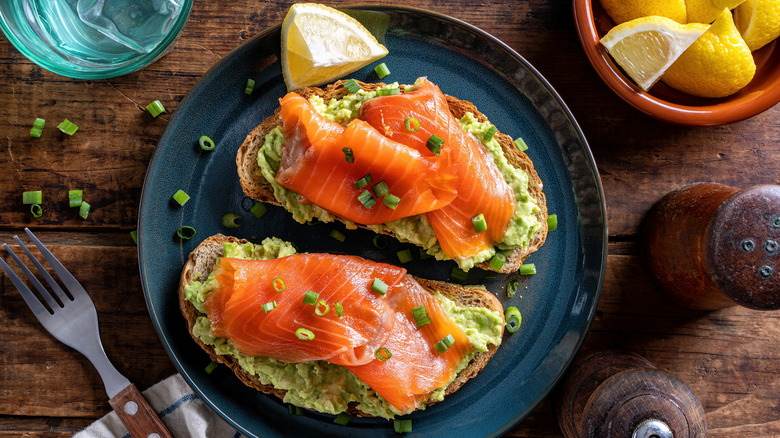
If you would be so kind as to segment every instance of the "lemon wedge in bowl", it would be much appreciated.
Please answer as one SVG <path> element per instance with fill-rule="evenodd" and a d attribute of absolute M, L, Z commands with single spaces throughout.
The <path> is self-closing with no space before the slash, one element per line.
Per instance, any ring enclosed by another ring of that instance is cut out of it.
<path fill-rule="evenodd" d="M 776 0 L 746 0 L 737 7 L 734 11 L 734 21 L 741 34 L 751 51 L 757 50 L 780 36 L 780 1 Z"/>
<path fill-rule="evenodd" d="M 321 85 L 335 80 L 355 71 L 387 54 L 387 49 L 357 20 L 338 10 L 317 3 L 296 3 L 291 6 L 282 24 L 281 31 L 281 61 L 283 76 L 289 91 L 304 87 Z"/>
<path fill-rule="evenodd" d="M 683 25 L 665 17 L 657 16 L 649 16 L 632 20 L 621 24 L 611 29 L 600 41 L 615 61 L 636 84 L 645 91 L 652 87 L 683 52 L 708 30 L 709 25 L 697 23 Z"/>

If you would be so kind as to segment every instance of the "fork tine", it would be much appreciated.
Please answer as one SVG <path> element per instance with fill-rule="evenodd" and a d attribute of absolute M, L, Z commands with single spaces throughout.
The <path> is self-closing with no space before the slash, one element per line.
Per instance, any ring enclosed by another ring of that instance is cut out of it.
<path fill-rule="evenodd" d="M 0 257 L 0 265 L 15 286 L 19 291 L 24 300 L 39 320 L 41 317 L 51 313 L 43 305 L 27 286 L 16 273 L 13 272 L 8 264 Z M 3 245 L 7 250 L 7 245 Z"/>
<path fill-rule="evenodd" d="M 39 240 L 28 228 L 24 228 L 25 231 L 50 265 L 68 290 L 74 298 L 80 297 L 83 299 L 85 298 L 91 301 L 91 299 L 82 286 L 78 281 Z"/>
<path fill-rule="evenodd" d="M 41 275 L 53 290 L 54 290 L 62 305 L 70 301 L 70 299 L 61 288 L 58 283 L 54 280 L 48 272 L 32 254 L 24 243 L 16 236 L 13 238 L 26 254 L 28 258 L 36 267 Z"/>

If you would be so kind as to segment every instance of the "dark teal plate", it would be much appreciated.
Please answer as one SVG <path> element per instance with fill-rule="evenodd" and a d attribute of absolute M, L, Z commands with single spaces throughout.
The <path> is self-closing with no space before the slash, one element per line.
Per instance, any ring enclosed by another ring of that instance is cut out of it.
<path fill-rule="evenodd" d="M 353 11 L 388 47 L 390 54 L 382 60 L 393 73 L 384 79 L 408 84 L 425 75 L 446 93 L 473 102 L 505 134 L 522 137 L 530 148 L 528 152 L 543 182 L 549 211 L 558 215 L 558 229 L 550 233 L 544 246 L 530 257 L 538 274 L 520 279 L 519 293 L 510 299 L 505 296 L 506 274 L 493 277 L 477 268 L 469 272 L 468 282 L 484 283 L 506 306 L 517 306 L 524 317 L 519 332 L 509 335 L 482 373 L 442 402 L 412 415 L 414 432 L 407 436 L 499 436 L 525 417 L 545 397 L 564 372 L 582 342 L 597 307 L 605 266 L 607 237 L 604 200 L 597 169 L 582 132 L 560 97 L 532 66 L 506 45 L 480 30 L 458 20 L 418 10 L 392 7 L 368 7 Z M 292 417 L 281 401 L 246 388 L 223 367 L 209 376 L 203 370 L 211 361 L 189 337 L 176 300 L 179 275 L 190 251 L 207 237 L 220 232 L 254 240 L 273 235 L 293 242 L 300 252 L 348 253 L 383 262 L 397 263 L 396 251 L 411 247 L 394 241 L 383 251 L 372 246 L 373 232 L 345 230 L 341 225 L 325 224 L 310 226 L 295 223 L 283 209 L 273 207 L 261 220 L 242 210 L 243 195 L 236 175 L 235 154 L 246 135 L 275 109 L 286 91 L 278 61 L 280 40 L 278 26 L 241 45 L 212 68 L 176 109 L 151 161 L 144 186 L 139 213 L 139 261 L 145 295 L 154 324 L 176 367 L 204 401 L 247 435 L 268 437 L 313 436 L 394 436 L 392 423 L 381 419 L 353 419 L 347 427 L 333 424 L 333 416 L 310 413 Z M 412 274 L 446 280 L 454 263 L 415 259 L 405 265 Z M 229 230 L 220 225 L 223 214 L 230 212 L 243 215 L 243 226 Z M 181 225 L 193 226 L 198 231 L 194 239 L 181 242 L 174 234 Z M 196 142 L 201 135 L 209 135 L 218 144 L 213 152 L 202 152 Z M 193 198 L 182 208 L 171 203 L 171 195 L 181 188 Z M 377 82 L 372 64 L 350 76 L 367 82 Z M 346 233 L 344 244 L 328 236 L 333 228 Z M 251 96 L 243 94 L 247 77 L 257 81 Z"/>

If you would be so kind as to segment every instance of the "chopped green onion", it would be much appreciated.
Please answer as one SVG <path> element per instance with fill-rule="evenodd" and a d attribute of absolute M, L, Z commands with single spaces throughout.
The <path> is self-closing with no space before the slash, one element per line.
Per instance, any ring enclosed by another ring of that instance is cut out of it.
<path fill-rule="evenodd" d="M 381 295 L 385 295 L 387 293 L 388 285 L 381 280 L 377 278 L 374 278 L 371 285 L 371 290 Z"/>
<path fill-rule="evenodd" d="M 190 198 L 190 197 L 187 193 L 180 189 L 172 196 L 173 200 L 177 202 L 180 206 L 184 206 Z"/>
<path fill-rule="evenodd" d="M 494 136 L 498 129 L 494 126 L 492 126 L 486 130 L 482 137 L 482 142 L 486 143 L 492 140 Z"/>
<path fill-rule="evenodd" d="M 330 308 L 330 306 L 323 300 L 318 300 L 315 305 L 315 315 L 320 316 L 324 316 L 329 312 Z"/>
<path fill-rule="evenodd" d="M 519 151 L 525 151 L 529 148 L 528 147 L 524 140 L 520 137 L 519 137 L 513 141 L 516 147 Z"/>
<path fill-rule="evenodd" d="M 343 233 L 335 229 L 330 231 L 330 237 L 331 237 L 338 241 L 343 243 L 346 239 L 346 235 Z"/>
<path fill-rule="evenodd" d="M 215 149 L 215 144 L 211 138 L 205 135 L 204 135 L 199 138 L 199 144 L 202 150 L 209 151 L 211 151 Z"/>
<path fill-rule="evenodd" d="M 336 313 L 338 317 L 342 317 L 344 314 L 343 310 L 343 306 L 341 302 L 336 302 L 335 305 Z"/>
<path fill-rule="evenodd" d="M 412 433 L 412 419 L 394 419 L 393 427 L 395 432 L 400 434 L 401 433 Z"/>
<path fill-rule="evenodd" d="M 492 270 L 498 271 L 503 267 L 506 261 L 506 256 L 502 253 L 498 252 L 491 258 L 490 262 L 490 266 Z"/>
<path fill-rule="evenodd" d="M 336 417 L 333 422 L 336 424 L 343 425 L 347 425 L 351 419 L 350 415 L 343 412 L 340 412 Z"/>
<path fill-rule="evenodd" d="M 354 184 L 355 188 L 359 190 L 365 187 L 373 181 L 371 176 L 372 175 L 368 174 L 357 180 Z"/>
<path fill-rule="evenodd" d="M 241 226 L 237 221 L 241 220 L 242 216 L 231 213 L 226 213 L 222 218 L 222 225 L 228 228 L 237 228 Z"/>
<path fill-rule="evenodd" d="M 483 213 L 479 213 L 479 214 L 475 216 L 472 218 L 472 222 L 475 232 L 478 233 L 484 232 L 487 228 L 487 226 L 485 218 Z"/>
<path fill-rule="evenodd" d="M 305 340 L 309 341 L 314 339 L 315 336 L 313 332 L 307 329 L 303 328 L 298 328 L 295 332 L 296 337 L 301 340 Z"/>
<path fill-rule="evenodd" d="M 419 131 L 421 126 L 418 120 L 412 117 L 407 117 L 404 121 L 404 125 L 406 129 L 410 132 L 415 133 Z"/>
<path fill-rule="evenodd" d="M 506 293 L 507 297 L 513 297 L 516 293 L 519 288 L 519 282 L 516 280 L 512 280 L 507 284 L 506 289 Z"/>
<path fill-rule="evenodd" d="M 78 130 L 78 126 L 66 119 L 65 119 L 58 125 L 58 129 L 62 132 L 70 136 L 71 136 Z"/>
<path fill-rule="evenodd" d="M 388 244 L 388 240 L 387 236 L 380 234 L 376 234 L 373 238 L 373 244 L 376 248 L 380 249 L 384 249 L 387 248 Z"/>
<path fill-rule="evenodd" d="M 385 361 L 392 357 L 392 353 L 386 347 L 382 347 L 377 350 L 375 354 L 377 358 L 381 361 Z"/>
<path fill-rule="evenodd" d="M 405 249 L 397 252 L 397 256 L 398 258 L 400 263 L 403 264 L 407 263 L 413 260 L 413 258 L 409 249 Z"/>
<path fill-rule="evenodd" d="M 41 137 L 42 133 L 42 131 L 41 129 L 31 128 L 30 133 L 30 137 L 38 138 Z"/>
<path fill-rule="evenodd" d="M 467 276 L 467 272 L 462 270 L 458 266 L 454 266 L 451 271 L 450 275 L 451 279 L 460 283 L 462 283 L 466 281 Z"/>
<path fill-rule="evenodd" d="M 315 305 L 318 299 L 319 295 L 319 294 L 308 289 L 303 298 L 303 303 L 306 304 L 311 305 Z"/>
<path fill-rule="evenodd" d="M 447 351 L 454 343 L 455 341 L 454 337 L 450 333 L 448 335 L 436 343 L 434 347 L 440 355 Z"/>
<path fill-rule="evenodd" d="M 205 368 L 205 372 L 208 374 L 210 374 L 217 368 L 218 364 L 217 362 L 211 361 Z"/>
<path fill-rule="evenodd" d="M 397 95 L 401 93 L 399 88 L 395 87 L 397 88 L 384 88 L 377 90 L 377 96 Z"/>
<path fill-rule="evenodd" d="M 383 205 L 384 205 L 394 210 L 396 209 L 400 201 L 400 198 L 390 193 L 387 193 L 383 199 Z"/>
<path fill-rule="evenodd" d="M 252 94 L 255 83 L 255 82 L 252 78 L 247 79 L 247 80 L 244 92 L 246 95 L 250 95 Z"/>
<path fill-rule="evenodd" d="M 82 202 L 79 207 L 79 216 L 83 219 L 87 219 L 90 209 L 91 206 L 86 201 L 82 201 Z"/>
<path fill-rule="evenodd" d="M 31 129 L 30 134 L 31 137 L 36 137 L 36 138 L 40 137 L 45 124 L 45 120 L 40 118 L 36 118 Z"/>
<path fill-rule="evenodd" d="M 304 409 L 298 406 L 296 406 L 291 404 L 289 405 L 288 406 L 288 411 L 290 415 L 303 415 L 304 411 Z"/>
<path fill-rule="evenodd" d="M 42 191 L 38 191 L 29 191 L 23 192 L 23 204 L 27 205 L 28 204 L 42 204 Z"/>
<path fill-rule="evenodd" d="M 153 116 L 151 117 L 156 117 L 165 112 L 165 108 L 159 100 L 154 100 L 156 101 L 151 102 L 146 108 L 148 112 Z"/>
<path fill-rule="evenodd" d="M 196 231 L 193 227 L 189 226 L 183 226 L 178 229 L 176 233 L 180 238 L 184 240 L 188 240 L 192 238 L 196 235 Z"/>
<path fill-rule="evenodd" d="M 383 62 L 375 67 L 374 69 L 379 79 L 381 79 L 389 75 L 390 71 L 386 64 L 386 63 Z"/>
<path fill-rule="evenodd" d="M 434 155 L 438 156 L 441 151 L 441 147 L 443 144 L 443 139 L 442 139 L 434 134 L 432 134 L 427 141 L 426 146 Z"/>
<path fill-rule="evenodd" d="M 272 280 L 272 285 L 275 291 L 278 292 L 283 292 L 286 290 L 286 286 L 284 280 L 281 278 L 277 277 Z"/>
<path fill-rule="evenodd" d="M 420 305 L 412 309 L 412 313 L 416 323 L 418 329 L 423 326 L 432 322 L 430 318 L 424 305 Z"/>
<path fill-rule="evenodd" d="M 83 190 L 69 190 L 68 194 L 69 202 L 69 207 L 76 207 L 80 206 L 83 201 Z"/>
<path fill-rule="evenodd" d="M 32 204 L 30 209 L 31 213 L 34 218 L 38 218 L 42 216 L 43 213 L 42 208 L 40 204 Z"/>
<path fill-rule="evenodd" d="M 365 190 L 358 195 L 358 199 L 361 203 L 366 209 L 369 209 L 375 205 L 377 201 L 376 200 L 371 194 L 369 190 Z"/>
<path fill-rule="evenodd" d="M 376 184 L 370 189 L 376 198 L 380 198 L 388 193 L 389 193 L 389 189 L 386 183 L 382 180 Z"/>
<path fill-rule="evenodd" d="M 249 209 L 250 214 L 251 213 L 258 219 L 262 218 L 267 212 L 268 210 L 266 206 L 263 203 L 257 202 Z"/>
<path fill-rule="evenodd" d="M 139 243 L 138 242 L 137 235 L 137 230 L 134 230 L 130 232 L 130 235 L 135 244 Z"/>
<path fill-rule="evenodd" d="M 557 215 L 555 214 L 550 214 L 547 219 L 548 231 L 553 231 L 557 229 Z"/>
<path fill-rule="evenodd" d="M 343 86 L 346 88 L 349 93 L 355 93 L 362 89 L 362 88 L 354 79 L 352 79 L 343 82 Z"/>
<path fill-rule="evenodd" d="M 520 266 L 519 273 L 522 275 L 532 275 L 536 273 L 536 269 L 535 264 L 531 263 L 527 263 L 529 264 L 524 264 Z"/>
<path fill-rule="evenodd" d="M 505 313 L 506 327 L 507 332 L 511 333 L 515 333 L 520 327 L 522 318 L 520 312 L 515 306 L 511 306 L 506 309 Z"/>
<path fill-rule="evenodd" d="M 342 148 L 342 151 L 345 155 L 345 160 L 349 163 L 354 163 L 354 154 L 352 149 L 347 147 L 343 147 L 345 148 Z"/>
<path fill-rule="evenodd" d="M 267 313 L 277 307 L 277 304 L 275 300 L 270 302 L 269 302 L 262 305 L 261 307 L 264 313 Z"/>

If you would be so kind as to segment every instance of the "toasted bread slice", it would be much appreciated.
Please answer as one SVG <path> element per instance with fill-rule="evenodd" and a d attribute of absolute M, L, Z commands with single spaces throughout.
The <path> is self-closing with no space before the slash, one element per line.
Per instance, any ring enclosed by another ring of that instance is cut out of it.
<path fill-rule="evenodd" d="M 493 137 L 500 143 L 503 152 L 510 164 L 526 173 L 529 177 L 528 191 L 539 207 L 539 211 L 535 215 L 541 226 L 526 248 L 518 248 L 506 257 L 506 261 L 499 272 L 506 273 L 517 271 L 527 257 L 542 246 L 547 236 L 547 211 L 543 185 L 529 157 L 515 147 L 513 139 L 509 136 L 497 131 Z M 266 119 L 247 136 L 237 153 L 236 162 L 241 185 L 245 194 L 256 200 L 279 206 L 283 205 L 275 199 L 273 187 L 263 176 L 257 161 L 258 152 L 265 142 L 265 135 L 281 123 L 281 109 L 277 108 L 274 114 Z M 311 87 L 295 91 L 307 99 L 313 96 L 319 96 L 325 101 L 342 98 L 348 93 L 341 80 L 323 89 Z M 478 121 L 483 122 L 488 120 L 473 104 L 450 96 L 446 96 L 451 112 L 458 120 L 470 111 Z M 357 81 L 365 91 L 372 91 L 385 85 L 381 83 L 368 84 Z M 492 269 L 488 260 L 476 266 L 488 270 Z M 387 235 L 394 236 L 389 231 Z"/>
<path fill-rule="evenodd" d="M 274 395 L 283 399 L 286 392 L 269 385 L 264 385 L 254 376 L 242 369 L 234 357 L 215 354 L 214 347 L 204 343 L 196 336 L 192 335 L 192 329 L 198 317 L 202 315 L 185 297 L 184 287 L 194 281 L 204 281 L 213 270 L 223 251 L 223 243 L 230 242 L 242 244 L 248 241 L 218 234 L 206 239 L 192 251 L 182 271 L 179 290 L 179 305 L 187 324 L 188 331 L 199 346 L 207 352 L 213 361 L 227 365 L 244 384 L 261 392 Z M 450 299 L 460 306 L 469 307 L 481 307 L 496 311 L 503 317 L 504 313 L 502 304 L 493 294 L 483 288 L 469 288 L 444 282 L 415 278 L 425 290 L 432 293 L 438 292 Z M 465 382 L 479 374 L 499 347 L 491 344 L 486 352 L 478 353 L 465 369 L 460 372 L 446 390 L 444 395 L 448 395 L 460 388 Z M 357 416 L 370 416 L 350 405 L 347 413 Z M 427 406 L 436 402 L 428 401 Z"/>

